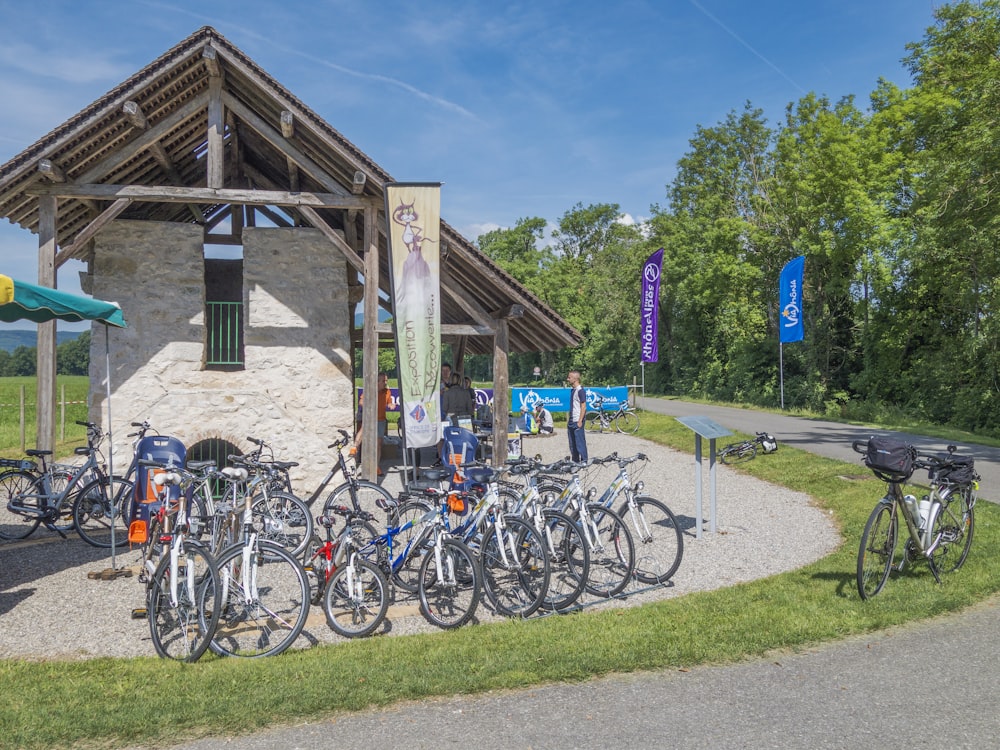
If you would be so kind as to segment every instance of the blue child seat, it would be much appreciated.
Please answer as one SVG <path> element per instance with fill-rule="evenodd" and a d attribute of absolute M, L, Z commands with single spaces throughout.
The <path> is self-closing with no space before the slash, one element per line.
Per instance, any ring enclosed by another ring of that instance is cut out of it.
<path fill-rule="evenodd" d="M 151 517 L 159 510 L 160 504 L 152 479 L 157 468 L 139 464 L 137 468 L 129 528 L 129 541 L 142 544 L 148 540 L 148 528 Z M 180 440 L 173 436 L 145 436 L 136 447 L 136 455 L 138 459 L 150 460 L 178 467 L 184 467 L 186 458 L 186 448 Z M 169 486 L 166 500 L 175 501 L 180 498 L 180 488 L 176 486 Z"/>
<path fill-rule="evenodd" d="M 443 441 L 441 449 L 441 462 L 447 466 L 454 467 L 455 471 L 451 481 L 451 489 L 468 490 L 471 484 L 460 468 L 475 461 L 477 454 L 479 441 L 471 431 L 464 428 L 452 426 L 445 426 L 443 433 Z"/>

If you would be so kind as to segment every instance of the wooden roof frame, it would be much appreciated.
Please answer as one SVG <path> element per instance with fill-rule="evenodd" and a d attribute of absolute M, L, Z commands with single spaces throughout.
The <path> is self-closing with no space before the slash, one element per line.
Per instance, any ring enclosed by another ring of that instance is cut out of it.
<path fill-rule="evenodd" d="M 238 244 L 243 226 L 254 224 L 258 212 L 280 226 L 311 226 L 320 230 L 345 257 L 365 284 L 365 321 L 377 321 L 378 291 L 390 293 L 383 187 L 394 181 L 391 176 L 215 30 L 206 25 L 0 167 L 0 216 L 39 235 L 39 283 L 55 287 L 56 270 L 70 258 L 90 262 L 95 235 L 115 218 L 196 223 L 204 227 L 206 242 Z M 441 321 L 443 338 L 457 342 L 462 353 L 494 353 L 496 379 L 506 381 L 506 352 L 552 351 L 581 343 L 580 334 L 443 220 L 441 224 Z M 386 325 L 370 325 L 362 332 L 365 350 L 377 351 L 378 333 L 390 333 Z M 54 326 L 50 337 L 39 328 L 39 390 L 43 389 L 42 349 L 54 346 Z M 212 232 L 226 218 L 232 219 L 230 235 Z M 375 375 L 365 372 L 365 386 L 375 388 Z M 374 415 L 363 424 L 375 426 Z M 45 445 L 40 426 L 39 445 Z"/>

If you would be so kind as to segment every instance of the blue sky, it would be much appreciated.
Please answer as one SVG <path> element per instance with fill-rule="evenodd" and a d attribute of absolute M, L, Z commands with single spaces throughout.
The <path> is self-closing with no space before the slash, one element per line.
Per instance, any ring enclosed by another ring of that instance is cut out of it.
<path fill-rule="evenodd" d="M 487 2 L 317 0 L 278 3 L 255 0 L 200 2 L 0 0 L 0 163 L 4 163 L 200 27 L 213 26 L 399 181 L 443 181 L 442 215 L 473 242 L 482 232 L 536 216 L 555 222 L 576 204 L 615 203 L 635 222 L 649 217 L 652 204 L 660 204 L 697 126 L 713 126 L 749 101 L 773 123 L 781 122 L 786 106 L 810 91 L 836 99 L 852 94 L 863 108 L 880 76 L 905 87 L 912 82 L 899 60 L 932 22 L 932 0 L 662 0 Z M 0 220 L 0 272 L 31 282 L 37 279 L 37 237 Z M 79 263 L 69 262 L 59 270 L 58 287 L 79 293 Z"/>

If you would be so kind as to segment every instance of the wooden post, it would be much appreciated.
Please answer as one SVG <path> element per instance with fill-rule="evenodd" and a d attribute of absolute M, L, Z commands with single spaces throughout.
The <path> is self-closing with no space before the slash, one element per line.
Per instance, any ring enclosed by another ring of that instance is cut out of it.
<path fill-rule="evenodd" d="M 222 100 L 222 81 L 221 76 L 209 76 L 209 101 L 207 110 L 208 122 L 206 160 L 206 187 L 211 188 L 224 188 L 224 108 Z"/>
<path fill-rule="evenodd" d="M 20 449 L 23 454 L 26 447 L 26 398 L 25 387 L 22 383 L 20 387 Z"/>
<path fill-rule="evenodd" d="M 454 371 L 458 372 L 464 379 L 464 360 L 467 348 L 468 336 L 460 336 L 457 343 L 454 347 Z"/>
<path fill-rule="evenodd" d="M 494 339 L 494 390 L 493 423 L 493 466 L 502 466 L 507 457 L 507 435 L 509 422 L 508 418 L 510 398 L 508 363 L 509 335 L 509 325 L 507 319 L 497 319 L 496 324 L 496 333 Z"/>
<path fill-rule="evenodd" d="M 60 385 L 60 443 L 65 442 L 65 429 L 66 417 L 65 413 L 66 409 L 66 397 L 65 384 Z"/>
<path fill-rule="evenodd" d="M 39 323 L 37 329 L 37 449 L 54 450 L 55 426 L 54 404 L 56 397 L 56 320 Z M 38 281 L 41 286 L 56 289 L 55 263 L 56 252 L 57 200 L 54 196 L 39 196 L 39 236 Z"/>
<path fill-rule="evenodd" d="M 362 412 L 362 474 L 370 480 L 376 482 L 378 465 L 377 418 L 378 336 L 377 328 L 378 316 L 379 260 L 377 225 L 377 208 L 373 204 L 364 210 L 364 312 L 362 345 L 363 351 L 363 389 L 367 396 L 364 400 Z"/>

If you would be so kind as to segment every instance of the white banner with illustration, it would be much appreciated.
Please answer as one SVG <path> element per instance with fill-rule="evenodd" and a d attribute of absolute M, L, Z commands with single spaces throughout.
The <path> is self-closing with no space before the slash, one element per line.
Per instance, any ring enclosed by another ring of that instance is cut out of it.
<path fill-rule="evenodd" d="M 441 418 L 440 405 L 440 367 L 441 363 L 439 242 L 440 238 L 440 183 L 395 183 L 385 187 L 386 212 L 389 235 L 390 270 L 399 380 L 400 408 L 407 448 L 434 446 L 438 443 Z"/>

